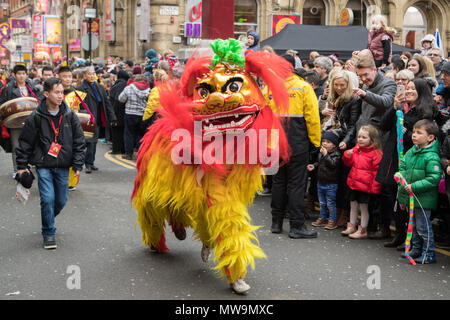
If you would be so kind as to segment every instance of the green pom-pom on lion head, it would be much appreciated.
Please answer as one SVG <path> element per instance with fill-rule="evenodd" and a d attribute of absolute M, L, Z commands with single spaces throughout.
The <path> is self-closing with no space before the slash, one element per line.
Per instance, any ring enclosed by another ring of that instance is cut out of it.
<path fill-rule="evenodd" d="M 245 67 L 245 58 L 242 54 L 242 48 L 241 43 L 237 40 L 232 38 L 227 40 L 220 39 L 216 39 L 212 44 L 211 42 L 211 47 L 215 54 L 212 59 L 212 63 L 209 68 L 212 69 L 219 63 L 225 63 L 231 66 L 236 65 L 241 67 Z"/>

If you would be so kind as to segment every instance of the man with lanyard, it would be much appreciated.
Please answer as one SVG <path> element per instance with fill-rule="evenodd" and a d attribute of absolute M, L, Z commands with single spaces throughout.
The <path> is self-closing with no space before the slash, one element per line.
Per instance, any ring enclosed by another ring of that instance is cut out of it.
<path fill-rule="evenodd" d="M 25 97 L 30 97 L 34 98 L 39 102 L 42 97 L 38 89 L 33 86 L 31 81 L 28 79 L 27 70 L 24 65 L 16 65 L 13 69 L 13 78 L 4 88 L 0 97 L 0 106 L 9 101 L 15 99 Z M 12 174 L 14 179 L 17 171 L 16 158 L 16 153 L 15 151 L 18 145 L 18 140 L 22 130 L 20 127 L 16 129 L 8 129 L 10 135 L 12 148 L 12 157 L 14 173 Z"/>
<path fill-rule="evenodd" d="M 93 171 L 97 171 L 99 169 L 94 165 L 98 138 L 106 137 L 106 140 L 110 140 L 110 126 L 117 126 L 117 118 L 111 105 L 104 87 L 96 81 L 95 74 L 95 69 L 92 67 L 87 67 L 84 71 L 84 79 L 80 86 L 76 89 L 87 94 L 86 98 L 84 99 L 85 105 L 82 105 L 84 109 L 88 108 L 87 112 L 91 114 L 95 119 L 95 124 L 96 124 L 94 137 L 87 140 L 87 148 L 85 160 L 86 169 L 86 173 L 89 174 Z"/>
<path fill-rule="evenodd" d="M 78 118 L 67 106 L 63 100 L 63 87 L 60 79 L 50 78 L 44 84 L 44 97 L 37 108 L 27 119 L 19 139 L 19 145 L 16 150 L 17 156 L 18 175 L 29 172 L 28 165 L 31 164 L 36 166 L 38 178 L 38 186 L 41 202 L 42 233 L 44 240 L 44 249 L 53 249 L 57 247 L 55 238 L 56 230 L 54 226 L 55 218 L 65 206 L 68 198 L 69 166 L 73 168 L 76 174 L 79 175 L 84 162 L 85 146 L 84 133 Z"/>

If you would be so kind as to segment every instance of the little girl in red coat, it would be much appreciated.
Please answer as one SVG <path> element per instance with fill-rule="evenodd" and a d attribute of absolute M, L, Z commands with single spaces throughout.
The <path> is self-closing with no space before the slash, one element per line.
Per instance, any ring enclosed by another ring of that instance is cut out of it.
<path fill-rule="evenodd" d="M 351 203 L 350 221 L 347 225 L 347 229 L 340 234 L 347 235 L 351 238 L 356 239 L 363 239 L 367 238 L 367 228 L 369 220 L 368 204 L 370 199 L 370 194 L 379 194 L 381 191 L 381 184 L 375 181 L 375 179 L 382 156 L 382 152 L 380 149 L 380 140 L 378 131 L 373 125 L 367 125 L 361 127 L 358 133 L 357 144 L 354 148 L 346 151 L 343 156 L 343 163 L 347 166 L 352 168 L 348 176 L 347 183 L 351 190 L 350 205 Z M 358 205 L 361 212 L 361 223 L 356 231 L 356 224 L 358 212 Z"/>

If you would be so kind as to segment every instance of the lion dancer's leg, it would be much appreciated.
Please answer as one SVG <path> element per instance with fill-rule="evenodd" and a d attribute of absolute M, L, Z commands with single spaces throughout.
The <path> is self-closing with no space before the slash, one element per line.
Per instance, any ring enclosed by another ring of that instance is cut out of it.
<path fill-rule="evenodd" d="M 226 199 L 226 195 L 217 192 L 212 196 L 208 196 L 208 209 L 205 216 L 208 226 L 210 237 L 209 243 L 214 247 L 214 259 L 219 264 L 214 268 L 220 272 L 222 276 L 226 276 L 229 283 L 234 291 L 238 293 L 243 293 L 251 289 L 244 281 L 247 271 L 247 266 L 250 265 L 254 270 L 254 258 L 266 258 L 262 250 L 252 240 L 258 242 L 255 232 L 258 228 L 250 224 L 250 218 L 247 211 L 246 205 L 239 201 L 230 199 Z"/>
<path fill-rule="evenodd" d="M 147 204 L 148 206 L 136 207 L 138 213 L 138 217 L 137 221 L 141 227 L 142 233 L 142 239 L 144 244 L 148 246 L 153 250 L 155 250 L 158 252 L 165 252 L 169 250 L 166 245 L 165 232 L 165 219 L 164 221 L 165 212 L 160 211 L 156 210 L 152 207 Z"/>

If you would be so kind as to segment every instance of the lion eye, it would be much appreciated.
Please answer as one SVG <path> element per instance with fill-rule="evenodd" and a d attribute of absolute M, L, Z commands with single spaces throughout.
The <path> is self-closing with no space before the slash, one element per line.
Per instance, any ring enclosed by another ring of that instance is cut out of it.
<path fill-rule="evenodd" d="M 201 98 L 202 97 L 204 99 L 210 94 L 209 90 L 203 87 L 201 88 L 199 88 L 198 91 L 197 91 Z"/>
<path fill-rule="evenodd" d="M 242 82 L 238 81 L 235 81 L 231 83 L 228 86 L 227 91 L 234 93 L 239 92 L 242 86 Z"/>

